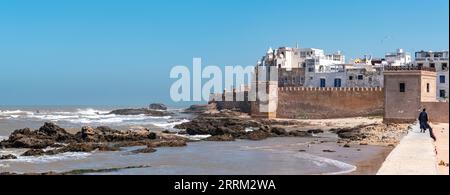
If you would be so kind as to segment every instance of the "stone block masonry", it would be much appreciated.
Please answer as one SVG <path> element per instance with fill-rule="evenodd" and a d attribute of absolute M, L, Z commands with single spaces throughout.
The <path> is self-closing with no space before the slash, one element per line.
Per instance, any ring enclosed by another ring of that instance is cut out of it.
<path fill-rule="evenodd" d="M 277 117 L 295 119 L 293 118 L 310 119 L 343 118 L 348 117 L 383 116 L 384 104 L 384 95 L 383 88 L 315 88 L 293 87 L 281 87 L 278 92 L 278 102 Z"/>

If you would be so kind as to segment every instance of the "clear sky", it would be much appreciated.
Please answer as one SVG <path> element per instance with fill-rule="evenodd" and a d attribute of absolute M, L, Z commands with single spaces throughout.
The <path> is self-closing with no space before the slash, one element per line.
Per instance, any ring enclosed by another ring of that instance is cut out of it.
<path fill-rule="evenodd" d="M 164 102 L 171 104 L 169 89 L 174 80 L 169 79 L 170 68 L 176 65 L 191 65 L 193 57 L 203 57 L 203 65 L 253 65 L 267 51 L 268 47 L 293 46 L 298 42 L 301 47 L 323 48 L 327 52 L 342 51 L 348 59 L 369 54 L 381 56 L 400 47 L 412 53 L 417 50 L 443 50 L 449 48 L 449 0 L 238 0 L 127 0 L 1 0 L 0 5 L 0 105 L 144 105 L 151 102 Z"/>

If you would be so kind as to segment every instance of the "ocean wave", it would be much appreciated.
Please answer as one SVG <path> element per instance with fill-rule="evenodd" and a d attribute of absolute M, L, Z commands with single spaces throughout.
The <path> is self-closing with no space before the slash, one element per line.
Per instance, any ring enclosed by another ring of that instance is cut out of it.
<path fill-rule="evenodd" d="M 6 136 L 0 136 L 0 141 L 7 140 L 9 138 Z"/>
<path fill-rule="evenodd" d="M 54 155 L 33 156 L 24 156 L 16 155 L 17 159 L 2 160 L 5 162 L 15 162 L 34 163 L 45 163 L 61 161 L 66 160 L 77 160 L 86 158 L 92 154 L 90 153 L 72 152 L 69 152 L 65 153 Z"/>
<path fill-rule="evenodd" d="M 189 122 L 189 120 L 185 119 L 181 119 L 183 120 L 177 121 L 169 122 L 171 121 L 161 123 L 155 122 L 157 123 L 153 123 L 153 125 L 163 128 L 174 128 L 174 126 L 187 122 Z"/>
<path fill-rule="evenodd" d="M 296 155 L 295 153 L 295 157 L 309 160 L 317 166 L 321 167 L 332 166 L 336 167 L 337 168 L 341 170 L 339 171 L 327 173 L 323 173 L 323 175 L 336 175 L 350 173 L 356 170 L 357 168 L 356 166 L 340 161 L 328 158 L 313 155 L 305 153 L 300 153 L 302 154 L 297 153 Z"/>
<path fill-rule="evenodd" d="M 25 115 L 33 115 L 34 113 L 29 111 L 17 110 L 0 110 L 0 116 L 12 116 L 12 115 L 16 116 Z"/>

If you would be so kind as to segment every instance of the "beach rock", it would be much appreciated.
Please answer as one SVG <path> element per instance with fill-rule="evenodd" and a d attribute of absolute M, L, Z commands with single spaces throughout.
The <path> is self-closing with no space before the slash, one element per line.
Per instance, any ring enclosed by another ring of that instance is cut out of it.
<path fill-rule="evenodd" d="M 310 134 L 317 134 L 324 133 L 324 131 L 320 129 L 314 129 L 306 131 Z"/>
<path fill-rule="evenodd" d="M 95 150 L 104 151 L 118 151 L 119 149 L 120 148 L 108 146 L 107 144 L 102 144 L 82 143 L 73 143 L 61 148 L 47 151 L 44 153 L 47 155 L 54 155 L 62 153 L 73 152 L 91 152 Z"/>
<path fill-rule="evenodd" d="M 95 129 L 91 127 L 87 126 L 86 127 L 82 127 L 81 132 L 81 138 L 85 141 L 95 141 L 94 135 L 96 134 Z"/>
<path fill-rule="evenodd" d="M 131 153 L 137 154 L 142 153 L 151 153 L 156 152 L 156 149 L 148 147 L 147 148 L 139 149 L 131 151 Z"/>
<path fill-rule="evenodd" d="M 163 104 L 159 103 L 152 103 L 151 105 L 150 103 L 149 109 L 156 110 L 167 110 L 167 106 Z"/>
<path fill-rule="evenodd" d="M 6 154 L 8 155 L 4 155 L 0 156 L 0 160 L 4 160 L 17 159 L 17 157 L 16 156 L 11 154 Z"/>
<path fill-rule="evenodd" d="M 54 140 L 50 139 L 42 139 L 31 137 L 24 137 L 14 140 L 12 140 L 8 146 L 10 148 L 25 148 L 42 149 L 55 144 L 56 143 Z"/>
<path fill-rule="evenodd" d="M 151 148 L 166 147 L 182 147 L 187 145 L 186 141 L 181 139 L 179 140 L 161 140 L 153 141 L 148 143 L 147 146 Z"/>
<path fill-rule="evenodd" d="M 41 149 L 31 149 L 27 151 L 22 154 L 21 156 L 41 156 L 45 154 L 45 151 Z"/>
<path fill-rule="evenodd" d="M 217 105 L 214 103 L 209 103 L 211 104 L 201 105 L 192 105 L 188 108 L 183 111 L 183 113 L 187 113 L 198 114 L 208 112 L 212 112 L 217 111 Z"/>
<path fill-rule="evenodd" d="M 331 150 L 326 149 L 328 150 L 323 150 L 323 152 L 329 153 L 333 153 L 337 151 Z"/>
<path fill-rule="evenodd" d="M 242 139 L 255 140 L 259 140 L 268 139 L 266 138 L 270 137 L 270 133 L 266 131 L 261 130 L 258 130 L 249 132 L 245 135 L 240 137 Z"/>
<path fill-rule="evenodd" d="M 208 141 L 235 141 L 235 139 L 232 135 L 228 134 L 223 134 L 225 135 L 218 135 L 209 137 L 203 140 Z"/>
<path fill-rule="evenodd" d="M 273 127 L 270 129 L 271 133 L 272 133 L 279 136 L 286 136 L 290 134 L 284 129 L 279 127 Z"/>
<path fill-rule="evenodd" d="M 124 115 L 140 115 L 157 116 L 168 116 L 173 115 L 173 113 L 165 111 L 157 110 L 153 110 L 145 108 L 140 108 L 142 109 L 120 109 L 111 111 L 109 114 Z"/>
<path fill-rule="evenodd" d="M 304 131 L 297 130 L 289 132 L 290 137 L 291 136 L 298 137 L 306 137 L 311 136 L 308 132 Z"/>

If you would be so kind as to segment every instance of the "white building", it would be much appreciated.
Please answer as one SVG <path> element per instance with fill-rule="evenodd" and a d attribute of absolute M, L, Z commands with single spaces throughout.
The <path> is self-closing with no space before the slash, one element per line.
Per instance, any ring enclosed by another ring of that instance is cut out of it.
<path fill-rule="evenodd" d="M 329 71 L 324 72 L 310 73 L 305 84 L 306 87 L 383 87 L 383 66 L 361 65 L 349 64 L 333 65 Z"/>
<path fill-rule="evenodd" d="M 449 93 L 449 67 L 448 69 L 449 61 L 449 51 L 448 50 L 444 51 L 437 52 L 429 51 L 420 51 L 415 53 L 415 57 L 414 66 L 435 68 L 437 73 L 437 97 L 439 97 L 439 100 L 448 101 Z"/>
<path fill-rule="evenodd" d="M 387 65 L 392 66 L 401 66 L 410 65 L 412 61 L 411 54 L 410 54 L 406 52 L 405 53 L 403 49 L 399 49 L 395 52 L 386 53 L 385 58 Z"/>

